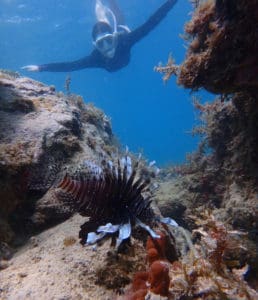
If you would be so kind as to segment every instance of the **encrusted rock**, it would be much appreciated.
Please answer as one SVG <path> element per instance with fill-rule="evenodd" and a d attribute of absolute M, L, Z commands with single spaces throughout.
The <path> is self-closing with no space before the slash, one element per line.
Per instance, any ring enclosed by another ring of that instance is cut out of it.
<path fill-rule="evenodd" d="M 0 213 L 0 241 L 11 242 L 15 241 L 15 233 L 19 233 L 19 243 L 27 234 L 37 229 L 46 227 L 65 219 L 72 213 L 57 201 L 51 191 L 42 197 L 55 180 L 58 173 L 65 169 L 75 169 L 87 159 L 95 160 L 100 157 L 106 156 L 108 151 L 112 152 L 113 142 L 112 130 L 109 119 L 99 110 L 92 105 L 84 104 L 83 99 L 75 95 L 66 96 L 61 93 L 56 93 L 54 88 L 28 78 L 20 77 L 9 72 L 0 71 Z"/>

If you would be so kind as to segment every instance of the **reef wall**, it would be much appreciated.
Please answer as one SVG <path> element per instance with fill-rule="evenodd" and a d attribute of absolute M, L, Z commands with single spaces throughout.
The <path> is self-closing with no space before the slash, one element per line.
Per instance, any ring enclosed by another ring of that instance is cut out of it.
<path fill-rule="evenodd" d="M 185 61 L 179 66 L 178 83 L 187 88 L 197 89 L 202 87 L 214 93 L 231 93 L 246 90 L 255 92 L 258 87 L 257 74 L 258 76 L 258 33 L 256 29 L 256 25 L 258 21 L 258 9 L 256 0 L 240 0 L 236 1 L 232 0 L 209 0 L 199 2 L 190 22 L 186 23 L 185 30 L 186 37 L 189 42 L 188 52 Z"/>
<path fill-rule="evenodd" d="M 105 114 L 90 104 L 85 104 L 81 97 L 73 95 L 68 96 L 56 92 L 53 86 L 47 86 L 28 78 L 20 77 L 15 73 L 1 71 L 0 76 L 0 226 L 0 249 L 6 249 L 6 244 L 17 245 L 23 242 L 26 236 L 55 224 L 71 216 L 72 212 L 66 205 L 55 198 L 50 192 L 46 193 L 56 178 L 57 174 L 63 170 L 77 169 L 88 159 L 93 161 L 101 157 L 105 157 L 112 151 L 115 144 L 110 122 Z"/>
<path fill-rule="evenodd" d="M 193 130 L 193 134 L 200 134 L 201 142 L 198 150 L 188 157 L 188 163 L 182 166 L 172 167 L 164 174 L 165 182 L 161 183 L 161 188 L 157 196 L 160 200 L 160 208 L 163 213 L 167 212 L 181 224 L 190 229 L 196 228 L 193 218 L 202 219 L 202 213 L 207 209 L 219 220 L 224 222 L 229 228 L 247 233 L 241 240 L 245 249 L 239 266 L 249 264 L 249 269 L 245 278 L 257 288 L 256 276 L 258 268 L 258 257 L 257 253 L 258 243 L 257 235 L 258 231 L 258 187 L 258 88 L 258 51 L 257 36 L 258 32 L 256 26 L 258 19 L 258 1 L 206 0 L 208 1 L 195 1 L 196 7 L 191 20 L 185 25 L 185 37 L 189 45 L 185 59 L 182 64 L 176 67 L 171 59 L 166 67 L 157 69 L 165 74 L 165 80 L 173 73 L 177 75 L 178 83 L 184 87 L 195 91 L 203 88 L 218 95 L 214 101 L 203 104 L 195 100 L 194 105 L 200 115 L 200 124 Z"/>

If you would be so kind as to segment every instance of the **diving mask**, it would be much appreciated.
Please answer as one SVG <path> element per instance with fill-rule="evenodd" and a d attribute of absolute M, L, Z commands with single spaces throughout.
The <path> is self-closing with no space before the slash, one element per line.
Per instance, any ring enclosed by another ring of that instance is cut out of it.
<path fill-rule="evenodd" d="M 113 58 L 114 57 L 117 45 L 117 22 L 116 17 L 110 8 L 109 8 L 104 5 L 103 5 L 101 0 L 96 0 L 96 5 L 95 10 L 98 23 L 109 25 L 105 27 L 110 27 L 110 31 L 105 28 L 107 30 L 100 32 L 94 37 L 95 41 L 93 43 L 96 48 L 105 56 L 109 58 Z M 112 22 L 113 20 L 113 26 L 111 26 Z"/>
<path fill-rule="evenodd" d="M 98 37 L 96 39 L 94 43 L 95 47 L 105 56 L 111 58 L 114 56 L 117 44 L 117 36 L 114 32 L 113 34 L 109 33 L 105 33 Z"/>

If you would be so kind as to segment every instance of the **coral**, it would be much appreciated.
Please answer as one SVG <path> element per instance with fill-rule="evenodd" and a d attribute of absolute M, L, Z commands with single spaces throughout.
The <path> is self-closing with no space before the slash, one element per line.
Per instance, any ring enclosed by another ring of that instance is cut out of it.
<path fill-rule="evenodd" d="M 236 181 L 238 185 L 244 187 L 247 182 L 249 182 L 250 188 L 255 187 L 258 180 L 257 165 L 258 167 L 258 158 L 257 154 L 258 140 L 257 136 L 258 124 L 257 120 L 258 112 L 256 103 L 257 99 L 256 95 L 249 93 L 237 93 L 229 97 L 226 102 L 219 98 L 211 103 L 207 103 L 203 105 L 198 105 L 200 112 L 200 117 L 203 124 L 203 128 L 202 145 L 205 150 L 198 156 L 193 156 L 191 161 L 192 173 L 201 173 L 196 178 L 199 182 L 199 190 L 203 193 L 205 189 L 211 201 L 212 195 L 217 195 L 217 199 L 221 199 L 216 206 L 219 207 L 226 189 L 227 189 L 225 181 L 226 176 L 230 177 L 229 182 Z"/>
<path fill-rule="evenodd" d="M 137 272 L 134 276 L 132 283 L 132 287 L 133 295 L 132 299 L 137 298 L 135 297 L 145 296 L 147 292 L 148 288 L 147 283 L 149 275 L 150 274 L 146 271 L 140 271 L 142 272 Z"/>
<path fill-rule="evenodd" d="M 33 153 L 31 149 L 35 146 L 35 142 L 25 141 L 19 140 L 15 143 L 9 143 L 1 144 L 0 147 L 0 161 L 4 164 L 12 165 L 15 169 L 18 165 L 26 165 L 32 162 L 33 160 Z M 19 156 L 19 160 L 17 159 Z"/>
<path fill-rule="evenodd" d="M 149 236 L 146 244 L 147 260 L 149 264 L 149 268 L 145 271 L 137 272 L 134 276 L 130 290 L 126 293 L 125 299 L 131 300 L 135 299 L 140 300 L 145 299 L 145 296 L 149 293 L 166 297 L 169 295 L 169 289 L 170 281 L 169 272 L 170 264 L 178 259 L 176 251 L 173 244 L 171 242 L 168 235 L 160 231 L 159 234 L 160 238 L 154 238 Z"/>
<path fill-rule="evenodd" d="M 177 255 L 176 251 L 174 247 L 170 242 L 168 235 L 163 233 L 164 232 L 159 232 L 160 238 L 155 238 L 149 237 L 146 244 L 147 255 L 147 259 L 150 266 L 148 272 L 148 278 L 147 282 L 148 282 L 147 286 L 149 286 L 149 291 L 155 294 L 162 296 L 168 296 L 169 292 L 169 285 L 170 281 L 169 272 L 169 262 L 171 263 L 177 259 Z"/>
<path fill-rule="evenodd" d="M 236 265 L 232 260 L 229 264 L 230 253 L 232 254 L 242 247 L 238 237 L 242 237 L 242 233 L 228 230 L 224 224 L 216 220 L 213 216 L 208 213 L 204 213 L 197 221 L 200 226 L 198 230 L 194 231 L 194 235 L 200 234 L 195 244 L 189 243 L 189 251 L 178 259 L 169 263 L 167 259 L 160 259 L 158 254 L 156 260 L 152 262 L 152 252 L 148 251 L 147 256 L 151 263 L 146 272 L 136 273 L 131 288 L 127 293 L 123 299 L 133 299 L 144 300 L 147 295 L 156 294 L 167 298 L 164 299 L 212 299 L 216 300 L 225 299 L 256 299 L 258 295 L 244 280 L 244 276 L 248 270 L 247 266 Z M 155 239 L 156 243 L 163 244 L 159 239 Z M 158 253 L 158 248 L 155 248 Z"/>
<path fill-rule="evenodd" d="M 154 71 L 164 74 L 163 79 L 163 80 L 165 83 L 169 80 L 172 75 L 177 75 L 179 67 L 176 64 L 175 66 L 175 62 L 171 55 L 169 55 L 168 61 L 166 65 L 167 66 L 162 66 L 162 64 L 157 65 L 159 66 L 154 67 Z"/>
<path fill-rule="evenodd" d="M 0 79 L 1 77 L 5 78 L 8 77 L 9 79 L 18 78 L 20 77 L 20 74 L 17 72 L 12 70 L 0 69 Z"/>
<path fill-rule="evenodd" d="M 82 116 L 82 120 L 90 124 L 94 124 L 97 128 L 99 127 L 106 131 L 110 133 L 112 132 L 111 127 L 110 120 L 100 109 L 96 109 L 93 105 L 92 103 L 89 103 L 86 108 L 86 109 L 83 110 Z"/>
<path fill-rule="evenodd" d="M 216 271 L 219 272 L 227 266 L 229 268 L 234 266 L 238 267 L 242 267 L 240 260 L 241 260 L 241 256 L 235 254 L 243 247 L 239 241 L 239 240 L 243 238 L 246 234 L 239 231 L 231 231 L 226 228 L 225 224 L 219 222 L 211 215 L 207 211 L 202 215 L 202 219 L 196 219 L 196 223 L 201 226 L 201 228 L 193 230 L 193 234 L 199 234 L 202 236 L 202 240 L 201 240 L 205 254 L 205 255 L 215 268 Z"/>
<path fill-rule="evenodd" d="M 90 217 L 89 221 L 82 225 L 79 235 L 81 239 L 82 244 L 93 244 L 109 235 L 119 234 L 116 243 L 117 249 L 124 240 L 129 240 L 132 230 L 137 226 L 141 227 L 154 237 L 159 236 L 148 226 L 160 222 L 174 226 L 178 225 L 171 219 L 158 217 L 150 206 L 151 202 L 151 194 L 149 189 L 150 179 L 139 175 L 138 169 L 139 163 L 138 159 L 134 164 L 128 155 L 127 155 L 117 160 L 117 165 L 109 159 L 109 161 L 103 160 L 101 166 L 89 161 L 85 161 L 85 165 L 88 169 L 85 176 L 80 175 L 74 178 L 66 174 L 60 182 L 56 186 L 58 196 L 70 199 L 71 204 L 81 215 Z"/>
<path fill-rule="evenodd" d="M 159 231 L 158 234 L 159 234 L 159 238 L 155 238 L 149 237 L 146 243 L 147 258 L 150 265 L 151 264 L 155 261 L 160 260 L 162 260 L 171 262 L 175 261 L 178 255 L 176 250 L 174 244 L 172 244 L 168 235 L 163 233 Z"/>
<path fill-rule="evenodd" d="M 207 251 L 204 262 L 210 264 L 210 270 L 217 272 L 220 265 L 233 272 L 232 267 L 243 268 L 248 264 L 249 268 L 245 277 L 253 287 L 257 287 L 258 256 L 256 251 L 258 242 L 257 234 L 258 150 L 258 111 L 257 107 L 258 69 L 258 45 L 257 41 L 258 33 L 256 26 L 258 19 L 256 0 L 204 0 L 200 1 L 192 1 L 195 7 L 191 20 L 185 26 L 185 39 L 188 43 L 188 48 L 185 60 L 178 67 L 172 62 L 159 70 L 169 77 L 174 71 L 179 84 L 194 91 L 203 88 L 213 93 L 222 94 L 213 101 L 204 104 L 195 99 L 194 104 L 200 115 L 200 124 L 194 128 L 192 134 L 202 136 L 198 149 L 187 157 L 188 162 L 183 165 L 168 168 L 163 174 L 160 183 L 160 191 L 156 193 L 157 198 L 161 197 L 160 208 L 162 213 L 174 218 L 180 224 L 190 230 L 197 229 L 192 217 L 202 219 L 203 210 L 209 209 L 221 223 L 213 227 L 204 226 L 209 238 L 202 237 L 203 242 L 208 242 L 203 246 Z M 241 235 L 231 235 L 235 231 L 241 231 L 246 233 Z"/>
<path fill-rule="evenodd" d="M 170 279 L 169 274 L 169 267 L 167 263 L 163 261 L 154 261 L 150 266 L 149 273 L 148 282 L 150 285 L 150 291 L 155 294 L 162 296 L 168 296 L 169 290 Z"/>
<path fill-rule="evenodd" d="M 202 219 L 198 219 L 198 224 L 202 224 L 202 227 L 195 232 L 201 233 L 201 241 L 194 246 L 196 251 L 194 256 L 190 251 L 187 256 L 183 257 L 180 263 L 174 263 L 172 267 L 172 276 L 170 293 L 179 298 L 187 295 L 191 299 L 195 299 L 195 297 L 201 297 L 201 299 L 256 299 L 257 293 L 249 287 L 243 278 L 248 269 L 245 265 L 241 269 L 230 266 L 225 258 L 226 253 L 237 251 L 241 246 L 237 237 L 235 244 L 231 241 L 238 236 L 242 236 L 241 232 L 231 231 L 227 230 L 224 224 L 216 221 L 214 217 L 208 214 L 204 214 Z"/>

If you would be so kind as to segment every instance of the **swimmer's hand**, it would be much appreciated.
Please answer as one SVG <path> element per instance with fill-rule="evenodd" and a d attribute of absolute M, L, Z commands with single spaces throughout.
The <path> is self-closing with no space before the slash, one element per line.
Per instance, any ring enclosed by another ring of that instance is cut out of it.
<path fill-rule="evenodd" d="M 35 72 L 38 72 L 39 70 L 39 66 L 37 65 L 27 65 L 20 68 L 27 71 Z"/>

